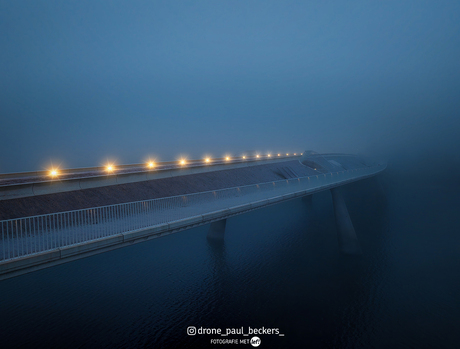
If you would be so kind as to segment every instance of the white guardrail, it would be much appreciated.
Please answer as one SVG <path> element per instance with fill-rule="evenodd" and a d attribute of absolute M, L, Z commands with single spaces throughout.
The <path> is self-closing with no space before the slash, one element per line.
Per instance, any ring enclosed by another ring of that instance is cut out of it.
<path fill-rule="evenodd" d="M 303 192 L 307 195 L 309 191 L 313 192 L 324 187 L 328 187 L 370 176 L 381 171 L 383 165 L 350 170 L 277 181 L 185 195 L 155 199 L 49 214 L 0 221 L 1 240 L 0 245 L 0 263 L 10 260 L 43 252 L 57 249 L 136 230 L 176 221 L 263 200 L 271 199 L 291 193 Z"/>

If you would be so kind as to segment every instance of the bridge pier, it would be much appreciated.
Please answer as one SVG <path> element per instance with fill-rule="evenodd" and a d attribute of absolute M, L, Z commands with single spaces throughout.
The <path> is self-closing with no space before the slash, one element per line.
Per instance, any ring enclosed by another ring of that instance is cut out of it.
<path fill-rule="evenodd" d="M 334 209 L 336 226 L 337 228 L 338 240 L 339 248 L 342 253 L 355 255 L 362 254 L 362 252 L 350 217 L 344 200 L 339 188 L 332 188 L 331 191 Z"/>
<path fill-rule="evenodd" d="M 313 195 L 311 194 L 312 195 L 304 196 L 302 198 L 302 202 L 308 206 L 311 206 L 312 204 L 312 199 Z"/>
<path fill-rule="evenodd" d="M 226 225 L 226 218 L 215 222 L 212 222 L 209 229 L 207 237 L 209 239 L 219 240 L 223 240 L 224 238 L 225 229 Z"/>

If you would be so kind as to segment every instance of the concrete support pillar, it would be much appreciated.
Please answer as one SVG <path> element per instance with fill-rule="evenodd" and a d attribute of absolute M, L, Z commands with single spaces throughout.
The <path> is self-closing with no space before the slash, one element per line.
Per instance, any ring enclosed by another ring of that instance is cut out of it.
<path fill-rule="evenodd" d="M 362 252 L 350 217 L 344 200 L 339 188 L 332 188 L 331 191 L 335 215 L 335 218 L 338 235 L 338 239 L 339 247 L 340 251 L 346 254 L 361 254 Z"/>
<path fill-rule="evenodd" d="M 226 219 L 225 219 L 214 222 L 212 222 L 209 229 L 207 237 L 209 239 L 216 239 L 223 240 L 224 238 L 225 229 L 226 225 Z"/>
<path fill-rule="evenodd" d="M 309 206 L 313 205 L 312 204 L 312 195 L 307 195 L 309 196 L 303 196 L 302 198 L 302 202 Z"/>

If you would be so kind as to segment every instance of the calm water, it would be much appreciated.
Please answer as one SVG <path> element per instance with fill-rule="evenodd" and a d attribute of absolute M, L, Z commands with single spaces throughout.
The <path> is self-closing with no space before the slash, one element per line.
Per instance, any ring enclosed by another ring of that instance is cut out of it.
<path fill-rule="evenodd" d="M 458 348 L 460 344 L 460 189 L 449 183 L 434 187 L 409 177 L 401 178 L 387 173 L 382 179 L 386 192 L 384 199 L 375 181 L 369 180 L 349 186 L 344 193 L 364 254 L 360 257 L 343 257 L 338 250 L 330 193 L 315 194 L 312 204 L 297 200 L 229 219 L 224 244 L 211 244 L 206 240 L 207 226 L 194 229 L 0 282 L 0 347 L 61 348 L 158 348 L 229 347 L 229 345 L 210 345 L 210 339 L 219 336 L 207 335 L 186 336 L 187 326 L 228 328 L 253 327 L 277 328 L 286 336 L 261 335 L 262 347 L 302 348 Z"/>

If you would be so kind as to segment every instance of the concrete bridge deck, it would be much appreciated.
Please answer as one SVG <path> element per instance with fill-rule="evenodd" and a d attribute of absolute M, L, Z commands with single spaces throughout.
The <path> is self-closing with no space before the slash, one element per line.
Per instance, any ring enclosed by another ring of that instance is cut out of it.
<path fill-rule="evenodd" d="M 281 166 L 283 173 L 271 171 L 276 175 L 286 177 L 272 181 L 166 197 L 94 207 L 0 221 L 2 238 L 0 246 L 0 278 L 5 278 L 26 272 L 132 244 L 197 226 L 217 221 L 258 208 L 340 186 L 375 175 L 385 169 L 386 164 L 370 163 L 366 164 L 353 158 L 342 155 L 323 156 L 303 158 L 301 166 L 309 175 L 299 176 L 295 173 L 301 170 L 287 166 Z"/>

